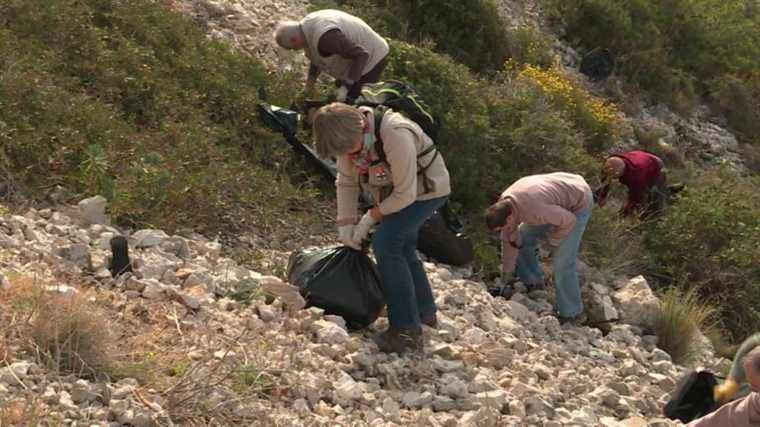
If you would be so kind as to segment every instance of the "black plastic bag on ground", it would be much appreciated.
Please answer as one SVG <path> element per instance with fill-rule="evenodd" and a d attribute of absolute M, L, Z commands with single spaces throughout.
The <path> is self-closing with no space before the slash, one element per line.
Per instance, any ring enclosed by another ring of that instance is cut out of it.
<path fill-rule="evenodd" d="M 308 306 L 313 306 L 323 309 L 327 313 L 343 317 L 350 329 L 361 329 L 371 324 L 376 320 L 385 304 L 379 274 L 374 263 L 365 253 L 344 246 L 342 247 L 310 247 L 294 252 L 289 259 L 288 272 L 288 281 L 298 287 Z"/>
<path fill-rule="evenodd" d="M 664 407 L 664 415 L 668 418 L 674 420 L 679 420 L 684 423 L 700 418 L 716 410 L 719 406 L 714 399 L 713 391 L 718 382 L 714 374 L 708 371 L 692 371 L 687 374 L 680 380 L 672 394 L 671 398 Z"/>
<path fill-rule="evenodd" d="M 472 262 L 474 255 L 472 244 L 469 238 L 463 233 L 453 231 L 440 211 L 436 211 L 423 225 L 419 231 L 418 242 L 417 246 L 420 252 L 434 259 L 439 262 L 455 266 L 462 266 Z"/>

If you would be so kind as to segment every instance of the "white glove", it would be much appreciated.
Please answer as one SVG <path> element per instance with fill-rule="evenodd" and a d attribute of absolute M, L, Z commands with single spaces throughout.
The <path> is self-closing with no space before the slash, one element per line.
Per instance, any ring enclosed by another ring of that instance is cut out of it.
<path fill-rule="evenodd" d="M 376 223 L 375 219 L 371 215 L 369 211 L 364 214 L 359 222 L 355 227 L 353 233 L 353 240 L 359 244 L 365 240 L 369 233 L 369 232 Z"/>
<path fill-rule="evenodd" d="M 355 227 L 354 225 L 346 225 L 338 227 L 339 241 L 344 245 L 352 248 L 357 250 L 361 250 L 360 242 L 353 241 L 353 235 Z"/>
<path fill-rule="evenodd" d="M 348 88 L 345 86 L 340 86 L 336 91 L 336 100 L 340 102 L 344 102 L 346 99 L 348 92 Z"/>

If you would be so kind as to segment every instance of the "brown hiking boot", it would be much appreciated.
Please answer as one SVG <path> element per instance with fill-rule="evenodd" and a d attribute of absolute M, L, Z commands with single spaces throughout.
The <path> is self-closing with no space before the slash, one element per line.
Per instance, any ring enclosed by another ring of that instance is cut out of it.
<path fill-rule="evenodd" d="M 437 315 L 435 311 L 432 312 L 428 314 L 425 314 L 421 315 L 421 323 L 428 326 L 432 328 L 436 328 L 437 326 Z"/>
<path fill-rule="evenodd" d="M 422 332 L 422 328 L 418 326 L 413 329 L 398 329 L 390 327 L 384 332 L 373 337 L 373 339 L 378 346 L 380 351 L 386 353 L 394 353 L 403 354 L 409 352 L 416 352 L 421 351 L 423 347 Z"/>

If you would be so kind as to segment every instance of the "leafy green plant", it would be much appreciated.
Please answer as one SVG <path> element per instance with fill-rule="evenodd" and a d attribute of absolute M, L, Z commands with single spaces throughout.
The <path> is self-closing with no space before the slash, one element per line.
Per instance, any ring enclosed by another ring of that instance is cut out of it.
<path fill-rule="evenodd" d="M 665 102 L 682 111 L 691 110 L 703 95 L 708 95 L 727 114 L 730 124 L 750 142 L 757 139 L 759 110 L 757 106 L 757 71 L 760 67 L 760 17 L 753 3 L 742 0 L 676 0 L 664 2 L 651 0 L 634 0 L 622 2 L 613 0 L 550 0 L 547 8 L 556 23 L 563 28 L 569 40 L 587 51 L 599 47 L 608 48 L 615 54 L 619 71 L 632 86 L 646 90 L 654 99 Z M 736 94 L 736 87 L 741 87 L 736 104 L 730 94 Z"/>
<path fill-rule="evenodd" d="M 81 170 L 82 180 L 89 192 L 96 194 L 103 194 L 106 198 L 111 199 L 115 196 L 114 192 L 113 181 L 108 174 L 109 165 L 107 156 L 104 149 L 99 144 L 91 144 L 87 146 L 84 155 L 84 159 L 80 166 Z"/>
<path fill-rule="evenodd" d="M 173 365 L 168 368 L 168 375 L 172 377 L 182 377 L 188 372 L 192 365 L 192 360 L 186 357 L 178 361 Z"/>
<path fill-rule="evenodd" d="M 760 267 L 756 261 L 760 256 L 760 248 L 757 244 L 757 237 L 760 233 L 760 199 L 757 192 L 757 178 L 739 178 L 727 170 L 701 177 L 689 184 L 663 217 L 650 225 L 645 235 L 652 270 L 657 274 L 690 286 L 697 286 L 700 297 L 713 302 L 725 327 L 736 341 L 742 339 L 747 332 L 760 328 L 760 313 L 755 305 L 747 302 L 760 299 Z"/>

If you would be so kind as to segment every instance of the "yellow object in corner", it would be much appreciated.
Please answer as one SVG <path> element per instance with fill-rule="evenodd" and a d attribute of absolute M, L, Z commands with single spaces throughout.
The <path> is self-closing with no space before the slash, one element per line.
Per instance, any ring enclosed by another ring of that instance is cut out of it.
<path fill-rule="evenodd" d="M 733 399 L 739 389 L 740 385 L 735 380 L 728 378 L 724 383 L 719 385 L 714 388 L 714 398 L 716 402 L 722 405 Z"/>

